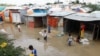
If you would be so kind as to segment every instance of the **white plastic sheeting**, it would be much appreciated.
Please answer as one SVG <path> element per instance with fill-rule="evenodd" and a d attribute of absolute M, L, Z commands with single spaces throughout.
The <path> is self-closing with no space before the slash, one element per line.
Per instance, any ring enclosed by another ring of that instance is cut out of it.
<path fill-rule="evenodd" d="M 49 12 L 53 11 L 54 12 L 58 11 L 62 11 L 62 8 L 53 8 L 49 9 Z"/>
<path fill-rule="evenodd" d="M 82 39 L 79 41 L 84 45 L 89 45 L 89 40 L 86 38 Z"/>
<path fill-rule="evenodd" d="M 10 7 L 6 7 L 5 10 L 12 9 L 24 9 L 22 7 L 12 6 L 8 6 Z"/>
<path fill-rule="evenodd" d="M 24 15 L 27 16 L 37 16 L 35 17 L 45 16 L 48 14 L 46 13 L 34 13 L 30 15 Z"/>

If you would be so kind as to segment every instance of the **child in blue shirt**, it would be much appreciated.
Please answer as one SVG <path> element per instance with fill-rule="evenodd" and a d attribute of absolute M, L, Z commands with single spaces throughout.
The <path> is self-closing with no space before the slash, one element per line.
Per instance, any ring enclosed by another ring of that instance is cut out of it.
<path fill-rule="evenodd" d="M 32 47 L 34 46 L 30 45 L 29 46 L 30 51 L 31 50 L 34 55 L 35 56 L 37 56 L 37 50 Z"/>

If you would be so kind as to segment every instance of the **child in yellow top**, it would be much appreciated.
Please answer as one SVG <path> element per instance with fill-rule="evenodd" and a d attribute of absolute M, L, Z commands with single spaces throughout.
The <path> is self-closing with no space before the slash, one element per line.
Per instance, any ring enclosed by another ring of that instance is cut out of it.
<path fill-rule="evenodd" d="M 35 55 L 31 53 L 30 55 L 29 53 L 29 56 L 33 56 Z"/>

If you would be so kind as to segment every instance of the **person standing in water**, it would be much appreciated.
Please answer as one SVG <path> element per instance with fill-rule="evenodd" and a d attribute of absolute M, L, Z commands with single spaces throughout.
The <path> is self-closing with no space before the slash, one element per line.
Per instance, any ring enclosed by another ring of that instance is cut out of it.
<path fill-rule="evenodd" d="M 69 34 L 68 39 L 68 45 L 71 46 L 72 44 L 73 38 L 72 40 L 72 36 L 73 35 Z"/>
<path fill-rule="evenodd" d="M 47 32 L 48 31 L 44 30 L 43 35 L 45 41 L 47 42 Z"/>
<path fill-rule="evenodd" d="M 17 24 L 18 31 L 21 32 L 21 28 L 20 24 Z"/>
<path fill-rule="evenodd" d="M 29 46 L 29 50 L 33 51 L 32 52 L 33 55 L 34 53 L 34 56 L 37 56 L 37 50 L 32 47 L 34 46 L 30 45 Z"/>

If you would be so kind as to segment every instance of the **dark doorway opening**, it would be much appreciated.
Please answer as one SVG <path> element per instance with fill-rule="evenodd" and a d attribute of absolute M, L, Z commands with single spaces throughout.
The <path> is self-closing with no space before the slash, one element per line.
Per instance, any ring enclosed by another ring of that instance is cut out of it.
<path fill-rule="evenodd" d="M 35 25 L 34 26 L 35 28 L 40 27 L 46 27 L 47 22 L 46 19 L 47 21 L 46 17 L 34 17 L 34 23 Z"/>
<path fill-rule="evenodd" d="M 3 19 L 1 15 L 0 17 L 0 21 L 3 21 Z"/>
<path fill-rule="evenodd" d="M 64 19 L 64 32 L 67 33 L 67 32 L 70 33 L 79 33 L 80 29 L 80 22 L 77 21 Z"/>

